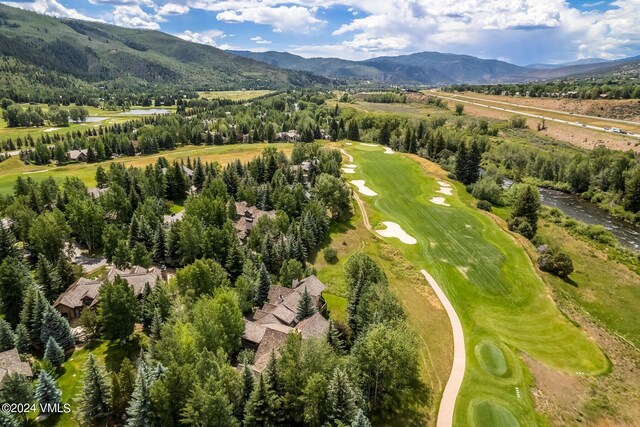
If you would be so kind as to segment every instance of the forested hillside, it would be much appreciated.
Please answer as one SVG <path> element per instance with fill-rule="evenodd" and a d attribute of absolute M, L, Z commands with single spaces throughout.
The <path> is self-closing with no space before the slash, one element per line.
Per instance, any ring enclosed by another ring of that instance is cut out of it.
<path fill-rule="evenodd" d="M 230 54 L 214 47 L 192 43 L 158 31 L 127 29 L 105 24 L 66 19 L 62 20 L 0 5 L 0 97 L 36 96 L 45 89 L 62 90 L 84 90 L 89 87 L 130 88 L 167 87 L 192 90 L 199 89 L 278 88 L 330 83 L 328 79 L 301 72 L 283 70 L 255 61 Z"/>

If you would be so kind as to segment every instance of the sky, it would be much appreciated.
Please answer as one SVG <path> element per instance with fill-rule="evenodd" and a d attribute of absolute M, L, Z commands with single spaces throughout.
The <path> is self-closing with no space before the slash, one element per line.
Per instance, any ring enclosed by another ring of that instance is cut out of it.
<path fill-rule="evenodd" d="M 521 65 L 536 63 L 559 63 L 588 58 L 616 59 L 640 54 L 640 0 L 324 0 L 15 0 L 0 2 L 25 9 L 58 17 L 96 20 L 121 26 L 162 31 L 194 42 L 212 45 L 224 49 L 263 51 L 270 50 L 285 51 L 306 57 L 320 56 L 359 60 L 377 56 L 406 54 L 423 51 L 436 51 L 503 60 Z"/>

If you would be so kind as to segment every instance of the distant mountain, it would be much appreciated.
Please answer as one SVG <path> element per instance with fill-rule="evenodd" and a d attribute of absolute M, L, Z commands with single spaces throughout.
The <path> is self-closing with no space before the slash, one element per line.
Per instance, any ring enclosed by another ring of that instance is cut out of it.
<path fill-rule="evenodd" d="M 155 86 L 173 85 L 188 89 L 279 88 L 331 83 L 328 79 L 302 71 L 285 70 L 246 58 L 242 58 L 214 47 L 192 43 L 158 31 L 130 29 L 100 23 L 56 18 L 45 16 L 0 4 L 0 64 L 12 64 L 13 70 L 30 70 L 34 75 L 54 73 L 61 79 L 79 80 L 85 82 L 106 82 L 120 80 Z M 0 74 L 5 73 L 8 66 L 0 67 Z"/>
<path fill-rule="evenodd" d="M 378 57 L 362 61 L 355 61 L 333 58 L 306 58 L 288 53 L 270 51 L 266 52 L 229 51 L 237 55 L 260 61 L 285 69 L 304 70 L 330 78 L 365 80 L 382 83 L 395 84 L 445 85 L 458 83 L 477 84 L 510 83 L 552 79 L 595 72 L 605 72 L 636 61 L 638 57 L 615 61 L 609 61 L 594 59 L 582 60 L 556 66 L 542 64 L 524 67 L 497 60 L 482 59 L 467 55 L 461 55 L 432 52 L 421 52 L 407 55 Z"/>
<path fill-rule="evenodd" d="M 531 77 L 531 70 L 501 61 L 480 59 L 470 56 L 427 52 L 391 57 L 380 57 L 362 61 L 352 61 L 334 58 L 305 58 L 287 53 L 273 52 L 230 51 L 235 54 L 268 63 L 285 69 L 304 70 L 327 77 L 349 79 L 367 80 L 384 83 L 411 83 L 433 85 L 460 83 L 483 83 L 520 81 Z"/>
<path fill-rule="evenodd" d="M 557 64 L 531 64 L 526 66 L 526 68 L 546 70 L 544 69 L 555 69 L 579 65 L 597 64 L 609 62 L 611 61 L 609 60 L 598 58 L 586 58 L 580 60 L 569 62 Z"/>

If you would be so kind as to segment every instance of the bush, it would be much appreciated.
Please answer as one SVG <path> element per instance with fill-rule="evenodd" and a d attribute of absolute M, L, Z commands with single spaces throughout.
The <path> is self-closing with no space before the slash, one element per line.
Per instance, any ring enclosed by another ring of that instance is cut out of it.
<path fill-rule="evenodd" d="M 331 247 L 329 247 L 324 250 L 324 258 L 326 262 L 330 264 L 334 264 L 338 262 L 337 250 Z"/>
<path fill-rule="evenodd" d="M 518 233 L 522 235 L 528 239 L 532 239 L 535 234 L 533 228 L 527 219 L 523 217 L 517 217 L 510 220 L 508 224 L 511 231 Z"/>
<path fill-rule="evenodd" d="M 518 129 L 523 129 L 527 127 L 526 124 L 526 118 L 522 116 L 514 116 L 509 120 L 509 124 L 511 128 Z"/>
<path fill-rule="evenodd" d="M 484 210 L 485 211 L 490 212 L 492 211 L 492 207 L 491 203 L 485 200 L 479 200 L 476 205 L 478 209 Z"/>
<path fill-rule="evenodd" d="M 490 177 L 482 177 L 478 182 L 474 184 L 471 193 L 474 197 L 481 200 L 490 202 L 496 205 L 500 205 L 502 202 L 502 196 L 503 190 L 501 186 L 496 182 L 496 180 Z"/>
<path fill-rule="evenodd" d="M 552 253 L 554 252 L 548 252 L 539 257 L 538 264 L 541 270 L 551 273 L 560 277 L 568 277 L 574 270 L 571 258 L 566 253 L 560 252 Z"/>

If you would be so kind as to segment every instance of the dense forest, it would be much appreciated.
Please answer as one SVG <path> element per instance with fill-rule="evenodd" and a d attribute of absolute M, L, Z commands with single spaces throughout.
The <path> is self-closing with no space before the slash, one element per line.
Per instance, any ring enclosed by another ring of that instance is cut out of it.
<path fill-rule="evenodd" d="M 602 82 L 599 78 L 589 80 L 581 80 L 538 82 L 532 83 L 479 85 L 457 84 L 442 89 L 448 92 L 465 92 L 465 91 L 495 95 L 524 96 L 541 98 L 545 97 L 560 98 L 597 99 L 640 99 L 640 85 L 632 79 L 622 81 L 615 79 L 606 79 Z"/>

